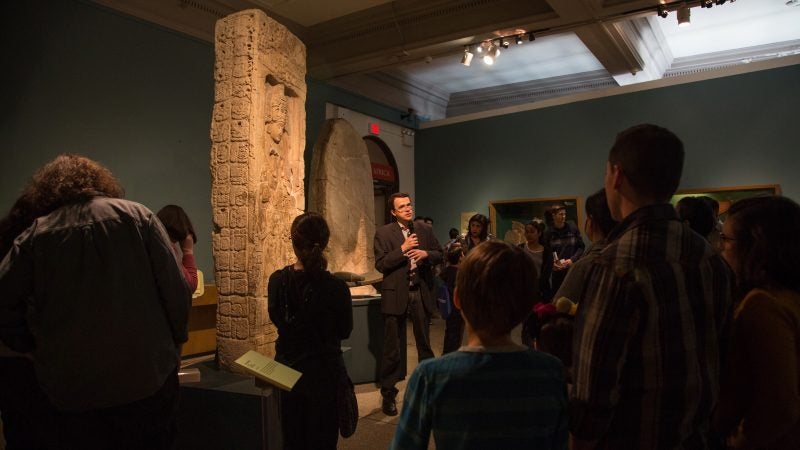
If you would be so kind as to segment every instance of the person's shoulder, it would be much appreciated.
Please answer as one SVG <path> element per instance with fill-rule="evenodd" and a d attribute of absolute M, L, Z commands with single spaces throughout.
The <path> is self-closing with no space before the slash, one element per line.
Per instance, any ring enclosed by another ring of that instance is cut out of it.
<path fill-rule="evenodd" d="M 326 271 L 325 274 L 325 284 L 328 289 L 341 291 L 344 290 L 349 290 L 345 281 L 341 279 Z"/>
<path fill-rule="evenodd" d="M 737 315 L 745 312 L 750 315 L 757 316 L 764 316 L 767 311 L 784 309 L 787 305 L 796 310 L 800 311 L 800 293 L 788 290 L 771 289 L 761 288 L 756 288 L 749 291 L 744 298 L 739 304 L 737 310 Z"/>
<path fill-rule="evenodd" d="M 440 373 L 450 373 L 454 362 L 460 360 L 458 354 L 462 352 L 452 352 L 437 358 L 430 358 L 420 362 L 414 370 L 417 374 L 417 376 L 430 377 L 434 377 Z"/>
<path fill-rule="evenodd" d="M 392 229 L 392 227 L 398 227 L 397 223 L 395 222 L 390 222 L 381 226 L 376 229 L 376 234 L 384 234 L 389 233 Z"/>
<path fill-rule="evenodd" d="M 138 224 L 145 224 L 152 221 L 156 216 L 148 207 L 140 203 L 130 200 L 122 198 L 116 198 L 101 196 L 96 196 L 91 199 L 89 203 L 89 208 L 98 218 L 121 217 L 127 216 L 133 218 Z"/>
<path fill-rule="evenodd" d="M 597 257 L 597 253 L 590 253 L 584 255 L 572 264 L 569 271 L 567 275 L 568 276 L 572 273 L 582 273 L 588 270 L 592 265 Z"/>
<path fill-rule="evenodd" d="M 142 204 L 129 199 L 119 198 L 101 196 L 97 196 L 92 198 L 90 202 L 94 206 L 99 206 L 101 207 L 106 206 L 133 211 L 147 215 L 153 215 L 153 212 L 149 208 Z"/>
<path fill-rule="evenodd" d="M 556 357 L 550 354 L 532 349 L 529 349 L 525 351 L 514 353 L 513 356 L 519 360 L 520 364 L 526 365 L 529 369 L 542 370 L 551 370 L 560 373 L 563 371 L 563 363 Z"/>
<path fill-rule="evenodd" d="M 269 280 L 271 282 L 276 281 L 282 278 L 286 272 L 288 267 L 290 266 L 286 266 L 284 267 L 276 270 L 270 275 Z"/>

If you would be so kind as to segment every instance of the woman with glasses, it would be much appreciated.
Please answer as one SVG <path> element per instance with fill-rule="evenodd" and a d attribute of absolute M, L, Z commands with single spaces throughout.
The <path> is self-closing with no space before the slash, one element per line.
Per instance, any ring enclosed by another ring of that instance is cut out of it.
<path fill-rule="evenodd" d="M 753 198 L 737 201 L 730 209 L 720 237 L 720 251 L 735 273 L 739 290 L 744 297 L 735 307 L 731 339 L 728 345 L 727 366 L 722 375 L 720 399 L 715 418 L 715 428 L 725 439 L 728 449 L 800 449 L 800 316 L 800 206 L 789 198 L 774 196 Z"/>

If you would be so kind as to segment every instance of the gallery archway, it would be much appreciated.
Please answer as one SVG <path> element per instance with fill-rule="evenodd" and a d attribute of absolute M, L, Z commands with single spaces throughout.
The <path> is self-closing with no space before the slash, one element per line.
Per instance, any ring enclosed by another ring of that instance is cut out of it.
<path fill-rule="evenodd" d="M 375 220 L 376 228 L 384 224 L 389 223 L 392 219 L 387 203 L 388 198 L 394 193 L 399 192 L 399 181 L 397 164 L 393 155 L 390 149 L 383 140 L 376 136 L 364 136 L 364 140 L 367 147 L 372 171 L 372 175 L 374 191 L 375 213 Z"/>

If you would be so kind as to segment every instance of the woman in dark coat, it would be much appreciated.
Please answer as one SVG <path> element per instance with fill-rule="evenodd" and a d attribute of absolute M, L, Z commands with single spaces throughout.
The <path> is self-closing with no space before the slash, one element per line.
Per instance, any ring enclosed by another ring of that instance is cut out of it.
<path fill-rule="evenodd" d="M 345 367 L 340 346 L 341 340 L 349 337 L 353 327 L 351 295 L 344 282 L 335 278 L 326 270 L 327 262 L 322 253 L 329 240 L 329 229 L 323 217 L 315 213 L 305 213 L 296 218 L 291 227 L 291 238 L 297 261 L 271 275 L 268 286 L 269 316 L 279 331 L 276 346 L 276 360 L 297 370 L 303 374 L 291 391 L 281 393 L 281 416 L 285 449 L 335 449 L 338 438 L 338 423 L 336 403 L 336 390 L 340 372 Z"/>

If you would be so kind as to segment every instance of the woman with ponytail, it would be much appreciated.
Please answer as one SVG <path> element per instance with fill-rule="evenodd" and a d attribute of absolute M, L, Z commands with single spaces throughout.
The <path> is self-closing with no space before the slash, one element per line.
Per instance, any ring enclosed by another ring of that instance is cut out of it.
<path fill-rule="evenodd" d="M 285 449 L 335 449 L 339 434 L 336 402 L 337 374 L 344 366 L 340 345 L 342 340 L 349 337 L 353 327 L 351 295 L 344 282 L 335 278 L 326 270 L 327 262 L 323 254 L 329 239 L 329 228 L 323 217 L 315 213 L 305 213 L 294 219 L 291 228 L 291 239 L 297 261 L 271 274 L 268 286 L 269 316 L 278 331 L 276 346 L 276 360 L 297 370 L 303 374 L 291 392 L 281 391 L 281 417 Z"/>

